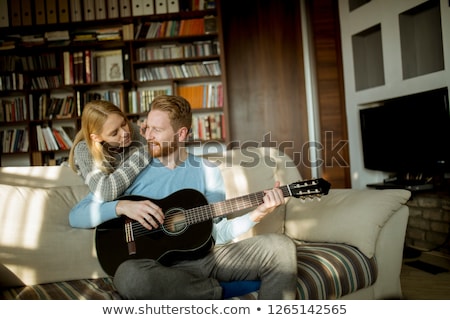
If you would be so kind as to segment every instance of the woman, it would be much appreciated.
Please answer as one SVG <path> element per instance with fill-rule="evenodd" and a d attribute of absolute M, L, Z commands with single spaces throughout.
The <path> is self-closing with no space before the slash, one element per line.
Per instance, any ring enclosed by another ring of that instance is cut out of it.
<path fill-rule="evenodd" d="M 102 201 L 109 201 L 115 199 L 123 193 L 141 171 L 150 162 L 147 150 L 147 143 L 144 137 L 140 135 L 138 126 L 131 123 L 119 108 L 109 101 L 96 100 L 86 104 L 82 114 L 81 123 L 81 129 L 76 136 L 69 157 L 69 165 L 74 171 L 79 172 L 92 193 Z"/>

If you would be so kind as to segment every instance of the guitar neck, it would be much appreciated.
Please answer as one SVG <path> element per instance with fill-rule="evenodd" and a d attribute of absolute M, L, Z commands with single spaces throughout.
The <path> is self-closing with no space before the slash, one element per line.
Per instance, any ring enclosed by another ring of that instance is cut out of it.
<path fill-rule="evenodd" d="M 265 194 L 263 190 L 258 192 L 254 193 L 243 196 L 194 208 L 186 210 L 186 223 L 190 225 L 198 223 L 215 218 L 225 216 L 238 211 L 255 207 L 259 205 L 263 202 L 263 198 Z M 279 188 L 281 189 L 284 197 L 288 197 L 291 196 L 288 186 L 283 186 Z"/>

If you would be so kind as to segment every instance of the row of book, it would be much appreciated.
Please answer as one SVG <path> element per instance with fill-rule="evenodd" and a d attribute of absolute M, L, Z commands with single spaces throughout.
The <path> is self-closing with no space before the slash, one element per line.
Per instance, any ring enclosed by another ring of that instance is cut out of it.
<path fill-rule="evenodd" d="M 23 90 L 24 88 L 24 77 L 22 73 L 18 73 L 14 72 L 10 74 L 8 74 L 0 75 L 0 91 L 6 91 Z"/>
<path fill-rule="evenodd" d="M 69 127 L 61 127 L 53 126 L 53 127 L 37 125 L 36 128 L 36 136 L 38 144 L 38 151 L 47 151 L 66 150 L 70 150 L 73 144 L 73 142 L 69 135 L 64 128 L 71 128 Z"/>
<path fill-rule="evenodd" d="M 8 55 L 0 56 L 0 72 L 13 72 L 18 71 L 22 72 L 42 70 L 46 70 L 57 69 L 59 66 L 59 60 L 57 55 L 53 52 L 48 52 L 44 53 L 40 53 L 39 55 L 30 55 L 26 56 Z"/>
<path fill-rule="evenodd" d="M 185 36 L 200 35 L 217 32 L 215 21 L 211 21 L 217 19 L 213 16 L 207 16 L 203 18 L 157 21 L 147 21 L 139 23 L 136 28 L 134 39 L 138 40 L 141 39 L 151 39 L 173 37 L 180 37 Z"/>
<path fill-rule="evenodd" d="M 104 82 L 121 81 L 125 79 L 124 70 L 124 65 L 122 49 L 116 49 L 112 50 L 102 50 L 98 51 L 92 50 L 87 50 L 72 52 L 66 51 L 63 53 L 64 69 L 64 84 L 67 85 L 91 83 Z"/>
<path fill-rule="evenodd" d="M 38 96 L 34 95 L 30 95 L 30 119 L 33 120 L 60 119 L 66 119 L 70 118 L 74 115 L 75 109 L 75 102 L 73 96 L 69 95 L 62 97 L 52 97 L 46 94 L 42 94 Z"/>
<path fill-rule="evenodd" d="M 45 52 L 47 53 L 42 53 L 38 55 L 34 55 L 22 56 L 20 58 L 21 65 L 20 66 L 22 71 L 27 71 L 46 70 L 55 69 L 59 68 L 59 60 L 57 55 L 53 52 Z"/>
<path fill-rule="evenodd" d="M 72 33 L 72 39 L 74 43 L 83 42 L 99 41 L 122 40 L 132 40 L 128 34 L 125 38 L 125 29 L 130 27 L 130 25 L 125 25 L 121 27 L 98 28 L 91 30 L 75 31 L 77 32 Z"/>
<path fill-rule="evenodd" d="M 1 153 L 27 152 L 29 148 L 29 137 L 27 129 L 15 128 L 11 128 L 9 129 L 0 129 L 0 143 Z"/>
<path fill-rule="evenodd" d="M 136 55 L 137 61 L 147 61 L 162 60 L 179 59 L 197 57 L 203 57 L 215 55 L 220 55 L 220 47 L 218 41 L 211 41 L 198 41 L 193 43 L 185 44 L 174 44 L 159 46 L 151 46 L 143 47 L 136 49 Z"/>
<path fill-rule="evenodd" d="M 223 107 L 223 87 L 221 83 L 208 83 L 204 84 L 185 86 L 178 86 L 178 94 L 183 97 L 187 99 L 193 109 L 212 108 L 218 108 Z"/>
<path fill-rule="evenodd" d="M 26 101 L 24 97 L 14 97 L 16 98 L 1 99 L 0 111 L 0 122 L 13 122 L 24 121 L 28 119 L 27 105 Z"/>
<path fill-rule="evenodd" d="M 63 83 L 62 82 L 62 76 L 58 74 L 58 75 L 39 76 L 33 77 L 31 79 L 31 89 L 34 90 L 50 89 L 54 89 L 62 87 Z"/>
<path fill-rule="evenodd" d="M 211 140 L 222 140 L 226 138 L 226 129 L 224 115 L 223 113 L 213 113 L 209 114 L 193 114 L 192 131 L 192 139 L 197 140 L 204 140 L 202 141 Z"/>
<path fill-rule="evenodd" d="M 16 56 L 12 55 L 1 55 L 0 58 L 0 72 L 13 72 L 17 70 L 16 67 Z"/>
<path fill-rule="evenodd" d="M 189 11 L 211 9 L 215 8 L 215 0 L 41 0 L 37 1 L 29 0 L 14 1 L 0 0 L 0 27 L 41 25 L 110 19 L 114 19 L 135 16 L 140 16 L 171 13 L 182 11 Z"/>
<path fill-rule="evenodd" d="M 163 95 L 171 95 L 172 93 L 171 88 L 160 88 L 158 89 L 148 89 L 134 90 L 129 92 L 129 108 L 128 112 L 134 114 L 144 113 L 149 111 L 151 102 L 158 96 Z"/>
<path fill-rule="evenodd" d="M 147 81 L 159 80 L 176 79 L 189 78 L 196 77 L 221 76 L 220 62 L 216 60 L 212 61 L 208 61 L 187 63 L 179 65 L 174 65 L 154 66 L 142 68 L 136 70 L 136 74 L 137 80 L 142 82 Z"/>

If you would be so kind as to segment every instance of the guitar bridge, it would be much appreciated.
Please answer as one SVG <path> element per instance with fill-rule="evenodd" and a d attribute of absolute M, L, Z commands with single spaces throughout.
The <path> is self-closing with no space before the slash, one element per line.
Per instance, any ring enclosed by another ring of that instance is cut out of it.
<path fill-rule="evenodd" d="M 128 219 L 124 226 L 125 230 L 125 236 L 127 244 L 128 249 L 128 253 L 129 255 L 133 255 L 136 254 L 136 246 L 134 238 L 133 228 L 132 221 Z"/>

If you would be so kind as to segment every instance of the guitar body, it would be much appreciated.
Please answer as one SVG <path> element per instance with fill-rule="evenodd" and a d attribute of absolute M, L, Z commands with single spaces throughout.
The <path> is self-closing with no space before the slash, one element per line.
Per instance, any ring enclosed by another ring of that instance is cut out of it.
<path fill-rule="evenodd" d="M 146 258 L 156 260 L 165 265 L 169 265 L 178 260 L 197 259 L 207 254 L 214 245 L 214 240 L 211 235 L 212 229 L 212 219 L 186 226 L 184 210 L 202 206 L 207 204 L 205 197 L 198 191 L 190 189 L 185 189 L 174 193 L 163 199 L 155 200 L 140 196 L 124 196 L 119 200 L 131 200 L 135 201 L 150 200 L 159 206 L 164 213 L 167 221 L 173 221 L 169 224 L 164 225 L 150 232 L 135 221 L 133 223 L 136 228 L 142 228 L 134 233 L 143 233 L 138 237 L 134 237 L 135 253 L 130 254 L 129 245 L 126 235 L 127 231 L 125 227 L 127 220 L 123 218 L 114 219 L 103 223 L 96 228 L 96 246 L 99 262 L 106 273 L 113 276 L 119 265 L 125 260 Z"/>

